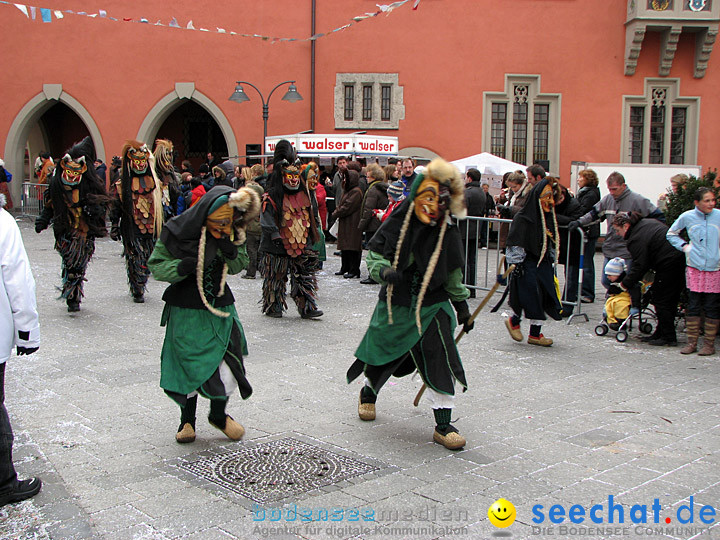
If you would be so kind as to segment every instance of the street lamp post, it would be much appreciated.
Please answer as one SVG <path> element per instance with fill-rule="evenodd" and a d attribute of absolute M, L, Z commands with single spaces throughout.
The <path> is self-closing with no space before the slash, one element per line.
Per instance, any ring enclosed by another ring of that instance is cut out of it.
<path fill-rule="evenodd" d="M 278 83 L 270 92 L 266 100 L 258 88 L 252 83 L 245 81 L 238 81 L 235 89 L 229 100 L 238 103 L 242 103 L 250 100 L 249 96 L 245 93 L 242 85 L 247 84 L 256 90 L 260 97 L 262 102 L 263 132 L 263 140 L 262 153 L 265 154 L 265 146 L 267 134 L 267 126 L 269 115 L 269 102 L 272 95 L 278 88 L 286 84 L 290 85 L 286 93 L 281 99 L 293 103 L 303 99 L 297 90 L 294 79 Z"/>

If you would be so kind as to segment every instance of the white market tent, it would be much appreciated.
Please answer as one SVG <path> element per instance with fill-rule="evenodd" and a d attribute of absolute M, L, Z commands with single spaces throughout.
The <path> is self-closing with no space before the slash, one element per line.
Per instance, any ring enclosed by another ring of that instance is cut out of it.
<path fill-rule="evenodd" d="M 527 166 L 504 159 L 486 152 L 456 160 L 451 162 L 463 173 L 471 168 L 475 168 L 479 170 L 482 175 L 502 176 L 507 172 L 513 172 L 517 170 L 525 171 Z"/>

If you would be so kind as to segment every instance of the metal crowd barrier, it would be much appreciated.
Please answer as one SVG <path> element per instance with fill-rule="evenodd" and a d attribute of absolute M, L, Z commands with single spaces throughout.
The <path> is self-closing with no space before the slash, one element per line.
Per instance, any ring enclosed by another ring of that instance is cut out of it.
<path fill-rule="evenodd" d="M 22 183 L 23 191 L 21 197 L 21 216 L 38 217 L 43 209 L 44 193 L 47 187 L 47 184 L 26 183 Z"/>
<path fill-rule="evenodd" d="M 499 236 L 501 227 L 505 224 L 508 229 L 513 220 L 507 219 L 469 216 L 465 219 L 457 222 L 464 240 L 465 259 L 472 268 L 468 267 L 469 272 L 475 271 L 475 280 L 469 280 L 467 275 L 464 276 L 464 283 L 470 290 L 490 290 L 496 282 L 497 270 L 502 254 L 499 244 Z M 583 305 L 581 301 L 584 259 L 585 255 L 585 235 L 583 229 L 579 228 L 570 232 L 568 236 L 568 247 L 572 244 L 571 239 L 573 235 L 580 235 L 580 249 L 578 263 L 578 280 L 577 297 L 574 303 L 568 303 L 562 300 L 563 305 L 574 307 L 572 313 L 567 319 L 566 324 L 570 324 L 575 317 L 582 317 L 585 321 L 589 321 L 588 315 L 582 312 Z M 562 254 L 565 258 L 565 274 L 570 261 L 570 249 L 565 249 L 566 253 Z M 468 260 L 473 249 L 476 253 L 475 264 L 472 266 L 472 260 Z M 554 272 L 560 283 L 557 269 L 558 261 L 554 262 Z M 565 283 L 563 278 L 561 299 L 565 298 Z M 498 238 L 493 241 L 491 232 L 497 232 Z M 497 291 L 502 294 L 506 288 L 500 287 Z"/>

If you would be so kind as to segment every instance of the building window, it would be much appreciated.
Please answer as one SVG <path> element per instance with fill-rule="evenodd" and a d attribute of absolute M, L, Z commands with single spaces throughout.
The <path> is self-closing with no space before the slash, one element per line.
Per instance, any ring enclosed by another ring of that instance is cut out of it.
<path fill-rule="evenodd" d="M 623 144 L 624 154 L 621 161 L 633 163 L 666 164 L 694 164 L 697 158 L 697 136 L 699 128 L 699 98 L 679 96 L 679 79 L 657 79 L 647 78 L 645 82 L 645 94 L 641 96 L 624 96 Z"/>
<path fill-rule="evenodd" d="M 526 163 L 527 159 L 527 128 L 528 122 L 527 103 L 515 103 L 513 107 L 513 123 L 512 160 L 518 163 Z"/>
<path fill-rule="evenodd" d="M 503 156 L 505 155 L 507 107 L 507 103 L 492 103 L 491 148 L 490 152 L 494 155 Z"/>
<path fill-rule="evenodd" d="M 638 106 L 630 108 L 630 149 L 631 163 L 642 163 L 642 154 L 644 135 L 644 107 L 636 107 Z"/>
<path fill-rule="evenodd" d="M 344 119 L 347 121 L 352 121 L 354 118 L 354 85 L 344 85 Z"/>
<path fill-rule="evenodd" d="M 674 107 L 672 111 L 671 145 L 670 148 L 670 164 L 684 164 L 685 148 L 685 140 L 687 112 L 687 108 L 683 107 Z"/>
<path fill-rule="evenodd" d="M 362 117 L 363 121 L 368 121 L 372 120 L 373 98 L 373 89 L 371 85 L 363 85 L 362 110 Z"/>
<path fill-rule="evenodd" d="M 389 121 L 391 117 L 392 91 L 392 86 L 388 85 L 382 85 L 381 89 L 382 93 L 381 98 L 381 121 Z"/>
<path fill-rule="evenodd" d="M 506 75 L 505 92 L 484 92 L 483 135 L 483 150 L 492 154 L 526 166 L 536 162 L 547 165 L 548 171 L 556 171 L 559 165 L 560 94 L 544 94 L 540 92 L 540 77 L 535 75 Z"/>
<path fill-rule="evenodd" d="M 400 120 L 405 119 L 405 112 L 403 87 L 399 85 L 399 77 L 397 73 L 337 73 L 334 95 L 334 116 L 336 129 L 352 129 L 356 130 L 379 129 L 399 129 Z"/>
<path fill-rule="evenodd" d="M 651 111 L 650 140 L 650 164 L 663 164 L 663 159 L 665 119 L 665 106 L 652 106 Z"/>
<path fill-rule="evenodd" d="M 533 144 L 533 162 L 545 161 L 549 161 L 548 152 L 548 137 L 549 115 L 549 105 L 545 104 L 534 104 L 534 121 Z"/>

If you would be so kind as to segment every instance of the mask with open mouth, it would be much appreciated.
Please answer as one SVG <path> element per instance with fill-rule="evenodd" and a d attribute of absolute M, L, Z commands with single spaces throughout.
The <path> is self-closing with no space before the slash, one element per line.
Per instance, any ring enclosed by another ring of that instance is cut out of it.
<path fill-rule="evenodd" d="M 289 191 L 297 191 L 300 185 L 300 171 L 295 165 L 291 165 L 283 168 L 283 186 Z"/>
<path fill-rule="evenodd" d="M 87 171 L 87 164 L 84 156 L 79 157 L 77 160 L 72 160 L 69 154 L 66 154 L 61 161 L 60 165 L 62 170 L 61 179 L 62 183 L 68 186 L 75 186 L 79 185 L 82 179 L 82 175 Z"/>
<path fill-rule="evenodd" d="M 148 163 L 149 151 L 145 145 L 142 147 L 137 149 L 132 147 L 128 150 L 127 155 L 130 164 L 130 168 L 134 174 L 140 175 L 148 172 Z"/>
<path fill-rule="evenodd" d="M 446 213 L 450 202 L 450 189 L 445 185 L 441 184 L 435 179 L 428 177 L 423 180 L 417 190 L 414 200 L 414 212 L 418 220 L 424 224 L 429 225 L 435 225 L 442 220 Z"/>

